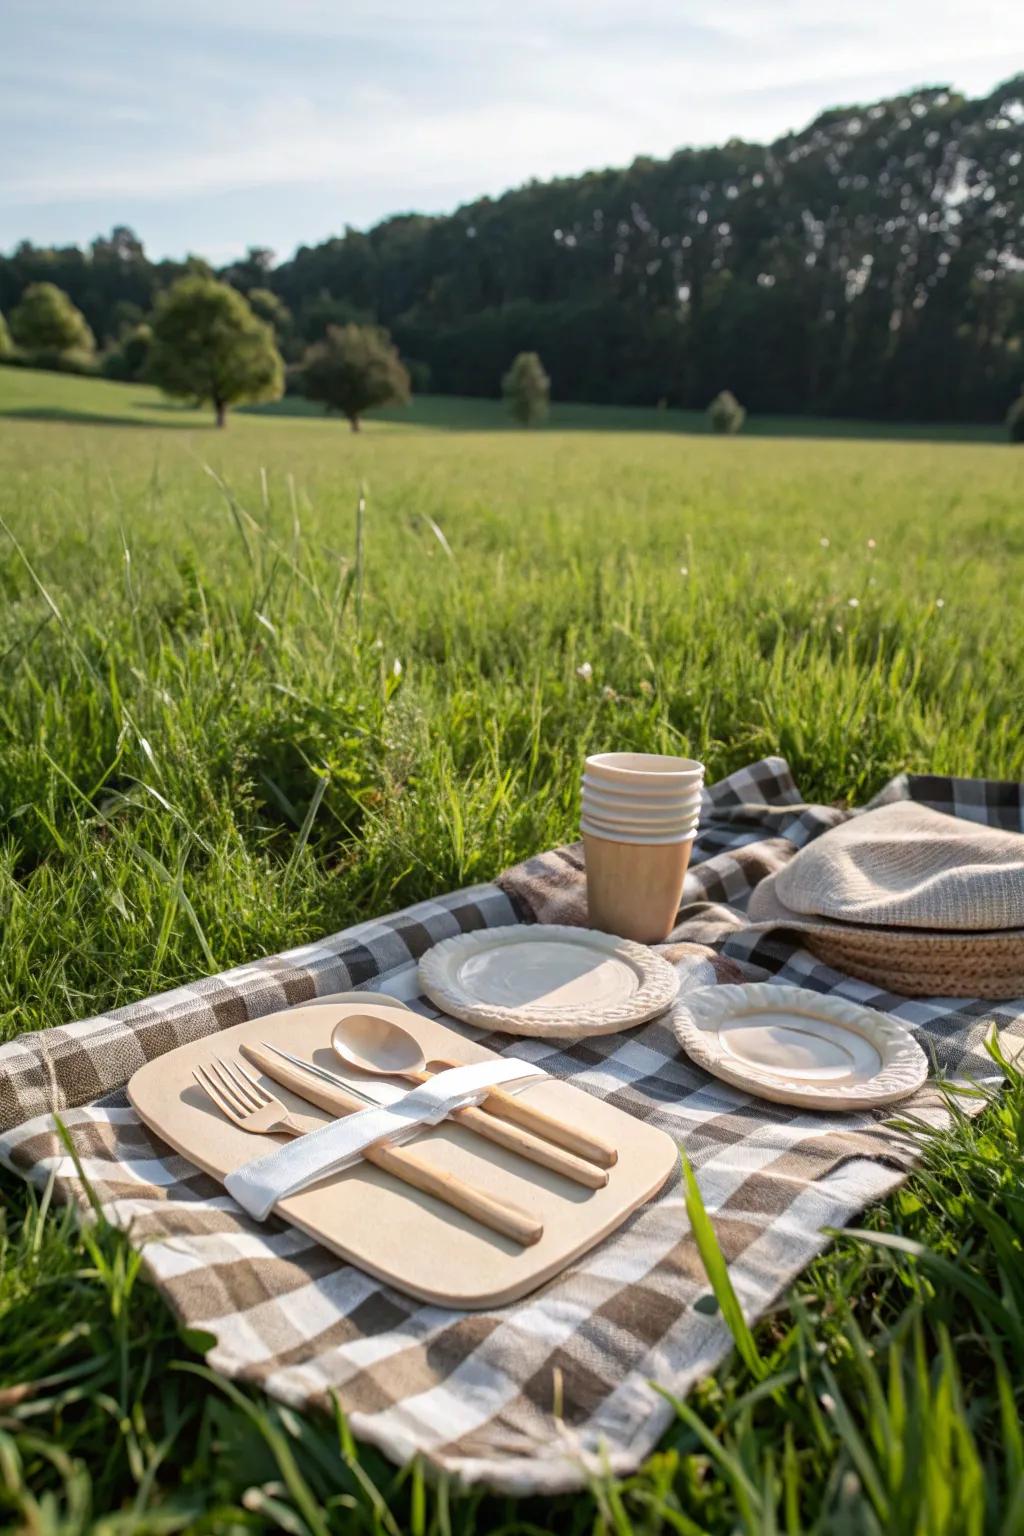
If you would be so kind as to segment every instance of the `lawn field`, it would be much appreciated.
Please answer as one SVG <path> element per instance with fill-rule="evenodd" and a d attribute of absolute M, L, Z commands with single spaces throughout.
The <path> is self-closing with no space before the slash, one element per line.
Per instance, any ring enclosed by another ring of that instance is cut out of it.
<path fill-rule="evenodd" d="M 859 802 L 901 768 L 1024 779 L 1024 453 L 971 430 L 874 441 L 853 424 L 789 424 L 724 440 L 646 414 L 565 407 L 544 430 L 512 432 L 492 403 L 424 401 L 355 435 L 336 421 L 281 410 L 234 414 L 225 433 L 144 388 L 0 368 L 0 1038 L 96 1012 L 474 880 L 575 834 L 580 759 L 600 747 L 683 750 L 705 759 L 712 778 L 766 753 L 782 753 L 808 799 Z M 866 1224 L 907 1238 L 899 1251 L 843 1236 L 728 1365 L 692 1397 L 659 1454 L 628 1484 L 597 1479 L 589 1495 L 531 1504 L 459 1495 L 353 1448 L 342 1425 L 299 1417 L 210 1377 L 114 1233 L 80 1234 L 9 1175 L 0 1176 L 0 1525 L 26 1531 L 524 1532 L 1024 1533 L 1024 1085 L 1013 1075 L 1003 1099 L 926 1147 L 922 1173 Z"/>

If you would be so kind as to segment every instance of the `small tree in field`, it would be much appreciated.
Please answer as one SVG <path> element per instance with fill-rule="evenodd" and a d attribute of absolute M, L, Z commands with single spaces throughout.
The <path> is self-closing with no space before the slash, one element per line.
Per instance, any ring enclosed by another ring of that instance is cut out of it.
<path fill-rule="evenodd" d="M 411 396 L 409 375 L 387 333 L 377 327 L 351 323 L 343 326 L 329 326 L 324 339 L 308 348 L 304 360 L 305 393 L 310 400 L 322 402 L 328 411 L 336 410 L 347 418 L 353 431 L 359 431 L 361 415 L 372 408 L 393 404 L 406 404 Z"/>
<path fill-rule="evenodd" d="M 59 354 L 75 351 L 91 354 L 95 348 L 95 339 L 84 317 L 64 291 L 53 284 L 44 282 L 29 285 L 11 315 L 11 333 L 16 343 L 27 352 Z"/>
<path fill-rule="evenodd" d="M 13 351 L 13 343 L 6 322 L 2 313 L 0 313 L 0 358 L 4 358 L 10 356 Z"/>
<path fill-rule="evenodd" d="M 735 434 L 742 428 L 746 414 L 745 408 L 741 405 L 731 391 L 723 390 L 717 395 L 708 408 L 708 415 L 712 428 L 716 433 Z"/>
<path fill-rule="evenodd" d="M 270 326 L 257 318 L 242 294 L 215 279 L 198 274 L 180 279 L 159 299 L 153 321 L 147 374 L 167 395 L 200 404 L 212 403 L 218 428 L 224 426 L 229 405 L 280 398 L 283 390 L 283 366 Z"/>
<path fill-rule="evenodd" d="M 1006 418 L 1010 441 L 1014 443 L 1024 443 L 1024 390 L 1018 399 L 1011 405 Z"/>
<path fill-rule="evenodd" d="M 502 381 L 502 391 L 507 407 L 517 422 L 523 425 L 533 425 L 542 420 L 548 413 L 550 394 L 550 380 L 537 353 L 533 352 L 523 352 L 517 355 Z"/>

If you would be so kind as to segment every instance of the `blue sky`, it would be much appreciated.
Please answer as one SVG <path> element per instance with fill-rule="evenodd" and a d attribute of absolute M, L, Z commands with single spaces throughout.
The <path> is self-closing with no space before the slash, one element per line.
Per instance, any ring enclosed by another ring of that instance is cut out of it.
<path fill-rule="evenodd" d="M 738 136 L 761 140 L 802 125 L 827 105 L 865 101 L 922 83 L 947 83 L 974 95 L 1024 67 L 1024 5 L 1011 0 L 646 0 L 283 0 L 1 0 L 0 40 L 0 250 L 25 237 L 41 242 L 84 242 L 118 222 L 132 224 L 153 256 L 199 252 L 222 262 L 253 244 L 268 245 L 282 257 L 351 223 L 361 227 L 398 210 L 444 211 L 476 195 L 503 191 L 532 177 L 546 178 Z"/>

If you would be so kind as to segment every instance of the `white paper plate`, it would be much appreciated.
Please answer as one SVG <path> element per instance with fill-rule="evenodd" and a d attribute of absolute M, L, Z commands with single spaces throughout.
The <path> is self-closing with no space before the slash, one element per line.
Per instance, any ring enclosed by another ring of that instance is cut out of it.
<path fill-rule="evenodd" d="M 480 1027 L 513 1034 L 569 1039 L 612 1033 L 632 1027 L 663 1013 L 676 998 L 680 980 L 672 965 L 645 946 L 592 930 L 567 926 L 537 924 L 479 930 L 444 940 L 426 953 L 419 962 L 418 979 L 423 992 L 447 1014 Z"/>
<path fill-rule="evenodd" d="M 927 1076 L 927 1058 L 908 1031 L 890 1017 L 840 998 L 775 983 L 710 986 L 687 994 L 673 1009 L 672 1022 L 676 1036 L 692 1060 L 720 1079 L 762 1098 L 807 1108 L 837 1111 L 876 1107 L 904 1098 L 916 1090 Z"/>

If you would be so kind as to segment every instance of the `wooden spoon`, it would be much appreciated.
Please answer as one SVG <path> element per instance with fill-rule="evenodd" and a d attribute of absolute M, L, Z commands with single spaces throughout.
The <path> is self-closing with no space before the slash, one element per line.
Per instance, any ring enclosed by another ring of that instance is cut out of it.
<path fill-rule="evenodd" d="M 427 1081 L 434 1074 L 429 1070 L 419 1043 L 412 1034 L 393 1021 L 380 1016 L 352 1014 L 339 1021 L 332 1032 L 332 1047 L 340 1059 L 359 1070 L 381 1076 L 399 1076 L 415 1082 Z M 512 1123 L 600 1169 L 612 1167 L 618 1158 L 616 1149 L 597 1138 L 563 1123 L 551 1115 L 500 1089 L 491 1089 L 481 1106 L 492 1116 Z M 495 1140 L 500 1139 L 479 1123 L 489 1124 L 479 1111 L 467 1110 L 458 1113 L 473 1116 L 473 1128 Z M 457 1063 L 445 1062 L 430 1065 L 450 1066 Z M 502 1140 L 500 1144 L 511 1146 L 510 1141 Z"/>

